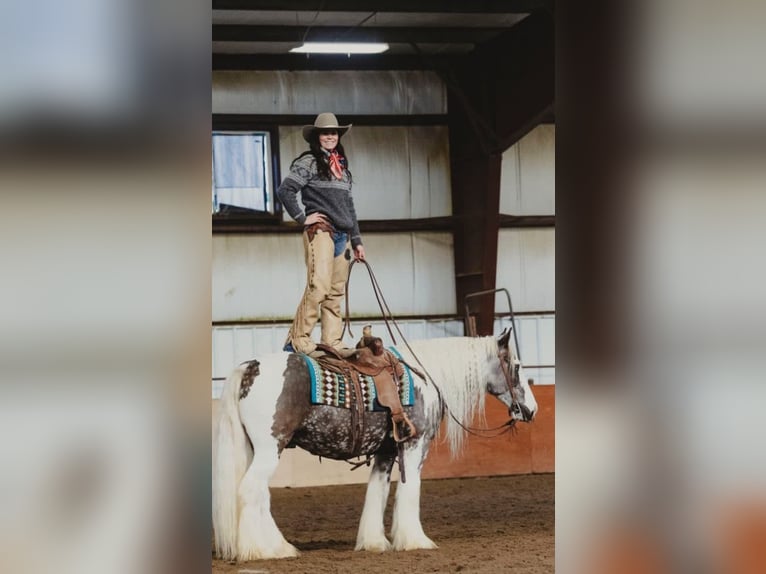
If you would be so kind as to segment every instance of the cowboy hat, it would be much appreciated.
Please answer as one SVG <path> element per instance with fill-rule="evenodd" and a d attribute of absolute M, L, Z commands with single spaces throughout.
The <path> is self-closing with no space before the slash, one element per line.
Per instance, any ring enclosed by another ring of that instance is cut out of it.
<path fill-rule="evenodd" d="M 320 113 L 317 117 L 313 125 L 309 125 L 303 126 L 302 131 L 303 137 L 308 143 L 310 140 L 310 136 L 314 130 L 331 129 L 337 129 L 339 136 L 343 135 L 351 128 L 352 124 L 344 126 L 338 125 L 338 121 L 336 117 L 333 113 Z"/>

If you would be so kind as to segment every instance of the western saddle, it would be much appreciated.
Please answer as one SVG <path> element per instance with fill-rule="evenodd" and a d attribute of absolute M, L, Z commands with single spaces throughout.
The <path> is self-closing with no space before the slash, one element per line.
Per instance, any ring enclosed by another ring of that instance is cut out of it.
<path fill-rule="evenodd" d="M 350 379 L 355 390 L 356 400 L 355 408 L 360 412 L 353 419 L 361 423 L 363 416 L 363 408 L 361 396 L 360 374 L 373 377 L 378 403 L 389 410 L 392 419 L 393 437 L 397 444 L 417 437 L 417 430 L 404 411 L 401 402 L 397 381 L 401 380 L 404 370 L 402 363 L 393 353 L 384 348 L 382 339 L 372 336 L 370 326 L 366 326 L 355 350 L 342 353 L 331 347 L 321 344 L 317 345 L 317 349 L 324 351 L 325 355 L 311 354 L 324 368 L 343 375 Z"/>

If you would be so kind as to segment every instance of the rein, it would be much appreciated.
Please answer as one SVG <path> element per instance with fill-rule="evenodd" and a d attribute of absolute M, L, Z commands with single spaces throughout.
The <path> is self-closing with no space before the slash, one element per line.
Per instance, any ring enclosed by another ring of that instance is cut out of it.
<path fill-rule="evenodd" d="M 429 378 L 437 393 L 442 410 L 447 412 L 454 422 L 469 434 L 485 438 L 493 438 L 515 429 L 516 420 L 511 417 L 508 421 L 496 427 L 490 428 L 470 427 L 462 423 L 452 412 L 444 399 L 442 392 L 431 375 L 412 349 L 404 336 L 387 303 L 370 264 L 365 260 L 360 261 L 365 264 L 370 278 L 371 284 L 383 318 L 394 345 L 398 344 L 389 323 L 389 319 L 394 326 L 406 347 L 422 369 L 424 374 L 418 373 L 428 385 Z M 498 353 L 498 357 L 505 380 L 511 399 L 511 413 L 515 407 L 520 407 L 517 394 L 514 390 L 510 369 L 502 355 L 508 352 L 507 351 Z M 347 330 L 352 339 L 349 305 L 349 286 L 352 269 L 357 260 L 353 260 L 350 265 L 345 287 L 345 311 L 344 326 L 341 336 L 341 339 Z M 518 379 L 519 364 L 515 366 L 515 371 Z M 491 433 L 490 432 L 501 431 L 490 435 L 480 433 Z"/>

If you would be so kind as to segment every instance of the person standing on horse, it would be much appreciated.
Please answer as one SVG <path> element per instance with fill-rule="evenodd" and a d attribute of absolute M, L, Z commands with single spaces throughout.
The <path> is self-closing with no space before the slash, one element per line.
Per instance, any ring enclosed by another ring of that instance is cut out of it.
<path fill-rule="evenodd" d="M 309 143 L 310 149 L 302 153 L 292 162 L 289 173 L 277 190 L 278 197 L 290 216 L 304 226 L 303 239 L 304 252 L 307 269 L 307 284 L 288 335 L 284 350 L 310 354 L 316 350 L 316 344 L 312 339 L 312 332 L 321 315 L 321 343 L 343 353 L 341 303 L 345 290 L 351 253 L 348 247 L 350 242 L 355 260 L 365 260 L 365 254 L 351 191 L 352 179 L 348 159 L 339 139 L 352 127 L 339 125 L 336 116 L 331 113 L 320 113 L 312 125 L 303 126 L 303 138 Z M 304 209 L 298 202 L 299 193 Z"/>

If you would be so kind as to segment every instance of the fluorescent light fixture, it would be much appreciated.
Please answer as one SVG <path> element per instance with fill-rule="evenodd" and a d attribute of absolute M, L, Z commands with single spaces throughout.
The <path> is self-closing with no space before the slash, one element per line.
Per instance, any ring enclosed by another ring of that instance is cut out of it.
<path fill-rule="evenodd" d="M 297 53 L 317 53 L 340 54 L 368 54 L 381 53 L 389 49 L 388 43 L 345 43 L 323 42 L 305 42 L 302 46 L 291 49 L 290 52 Z"/>

